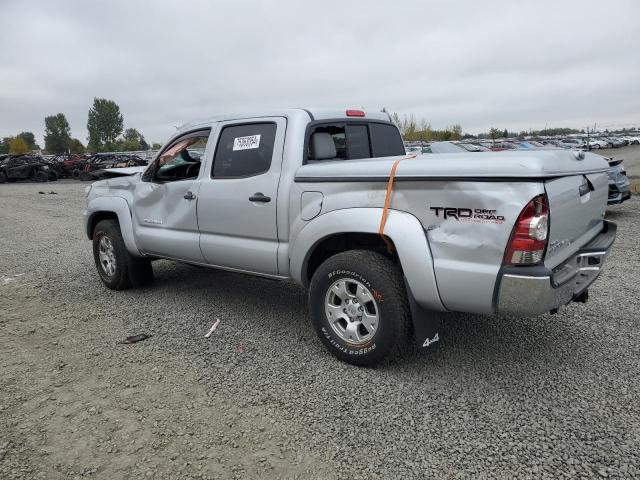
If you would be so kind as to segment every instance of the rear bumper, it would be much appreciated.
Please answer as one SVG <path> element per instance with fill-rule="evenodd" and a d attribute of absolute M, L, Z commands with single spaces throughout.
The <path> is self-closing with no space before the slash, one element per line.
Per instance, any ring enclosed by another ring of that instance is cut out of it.
<path fill-rule="evenodd" d="M 608 205 L 613 205 L 622 203 L 627 200 L 631 197 L 630 185 L 630 181 L 625 177 L 624 181 L 613 182 L 609 182 Z"/>
<path fill-rule="evenodd" d="M 604 221 L 603 230 L 591 241 L 562 264 L 552 270 L 543 266 L 525 267 L 507 267 L 502 270 L 499 282 L 496 306 L 497 312 L 530 316 L 542 314 L 556 309 L 572 301 L 585 301 L 587 288 L 596 280 L 602 269 L 609 251 L 614 242 L 617 228 L 613 222 Z"/>

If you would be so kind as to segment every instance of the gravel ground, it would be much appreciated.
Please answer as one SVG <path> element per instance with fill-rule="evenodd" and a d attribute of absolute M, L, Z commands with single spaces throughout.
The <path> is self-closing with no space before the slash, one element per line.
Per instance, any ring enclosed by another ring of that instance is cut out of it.
<path fill-rule="evenodd" d="M 3 306 L 0 323 L 0 478 L 7 478 L 349 478 L 481 478 L 640 477 L 640 344 L 638 330 L 640 287 L 640 196 L 610 210 L 608 216 L 619 224 L 618 240 L 600 279 L 591 291 L 591 302 L 562 309 L 559 314 L 532 319 L 459 315 L 448 317 L 440 350 L 427 356 L 412 354 L 400 361 L 370 370 L 342 364 L 324 350 L 306 318 L 305 292 L 294 285 L 161 261 L 154 264 L 157 281 L 152 288 L 115 293 L 103 288 L 94 269 L 90 248 L 80 229 L 84 185 L 69 183 L 45 186 L 58 194 L 37 194 L 44 187 L 34 184 L 0 185 L 0 300 Z M 131 345 L 118 344 L 125 336 L 139 333 L 152 334 L 148 340 Z M 203 338 L 216 316 L 222 320 L 218 331 L 209 339 Z"/>

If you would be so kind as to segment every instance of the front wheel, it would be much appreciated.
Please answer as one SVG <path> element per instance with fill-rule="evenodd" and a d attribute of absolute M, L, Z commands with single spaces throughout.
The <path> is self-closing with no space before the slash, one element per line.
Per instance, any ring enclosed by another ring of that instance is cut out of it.
<path fill-rule="evenodd" d="M 309 309 L 315 330 L 329 351 L 342 360 L 355 365 L 372 366 L 398 353 L 407 345 L 411 332 L 409 306 L 400 267 L 382 254 L 363 250 L 353 250 L 334 255 L 324 262 L 313 275 L 309 292 Z"/>
<path fill-rule="evenodd" d="M 95 265 L 102 281 L 109 289 L 120 290 L 151 284 L 153 280 L 153 270 L 149 259 L 136 257 L 129 253 L 123 240 L 119 225 L 116 220 L 102 220 L 95 226 L 93 237 L 93 250 Z"/>

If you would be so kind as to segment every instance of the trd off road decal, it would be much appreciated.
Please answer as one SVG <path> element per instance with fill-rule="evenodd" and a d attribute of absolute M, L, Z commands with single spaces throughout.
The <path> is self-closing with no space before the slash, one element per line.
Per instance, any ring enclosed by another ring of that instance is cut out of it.
<path fill-rule="evenodd" d="M 469 208 L 445 207 L 430 207 L 429 209 L 434 213 L 436 217 L 441 217 L 445 220 L 451 219 L 464 222 L 489 223 L 501 224 L 505 221 L 505 217 L 497 213 L 497 210 L 476 208 L 473 209 Z"/>

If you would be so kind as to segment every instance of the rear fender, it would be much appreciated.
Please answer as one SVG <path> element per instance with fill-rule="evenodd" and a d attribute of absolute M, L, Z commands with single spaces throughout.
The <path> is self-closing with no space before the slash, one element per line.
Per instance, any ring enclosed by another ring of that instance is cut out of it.
<path fill-rule="evenodd" d="M 89 202 L 85 216 L 85 230 L 88 238 L 92 238 L 93 233 L 92 226 L 97 215 L 107 212 L 111 212 L 116 214 L 118 219 L 122 236 L 127 249 L 131 254 L 138 257 L 142 256 L 137 246 L 133 232 L 132 218 L 130 209 L 125 199 L 118 197 L 98 197 L 93 199 Z"/>
<path fill-rule="evenodd" d="M 436 311 L 446 311 L 440 299 L 435 277 L 431 252 L 422 225 L 415 216 L 405 212 L 389 210 L 384 234 L 393 241 L 407 282 L 417 303 L 426 309 Z M 308 223 L 295 238 L 290 253 L 290 264 L 292 277 L 299 283 L 306 285 L 306 274 L 308 261 L 315 247 L 323 240 L 332 235 L 347 233 L 378 233 L 382 212 L 382 208 L 353 208 L 335 210 L 319 216 Z"/>

